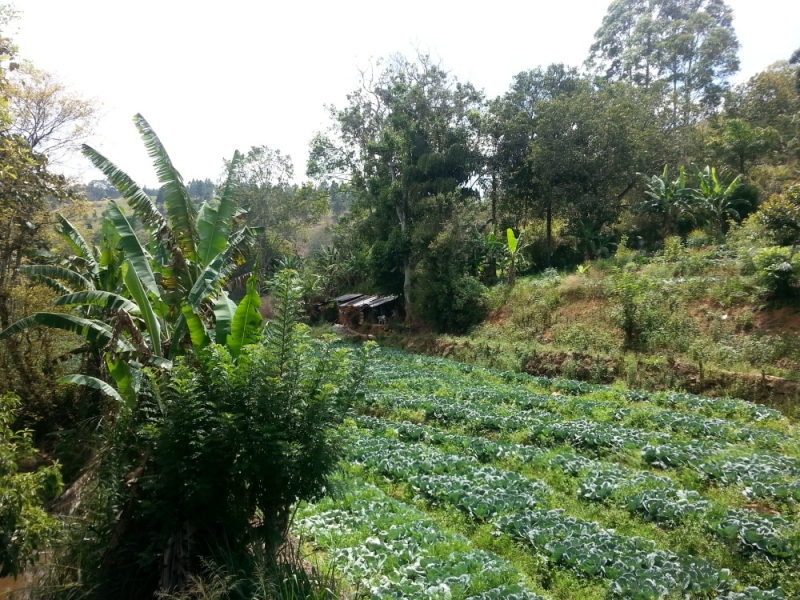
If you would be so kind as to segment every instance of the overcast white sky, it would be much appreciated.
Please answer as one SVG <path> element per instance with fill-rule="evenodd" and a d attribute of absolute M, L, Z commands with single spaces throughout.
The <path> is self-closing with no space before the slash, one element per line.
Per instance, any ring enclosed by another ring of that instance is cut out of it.
<path fill-rule="evenodd" d="M 102 119 L 90 142 L 141 183 L 155 187 L 157 181 L 130 117 L 140 111 L 156 130 L 185 179 L 219 176 L 223 157 L 264 144 L 292 155 L 297 177 L 304 176 L 308 140 L 328 123 L 324 104 L 343 105 L 356 82 L 357 68 L 374 58 L 419 47 L 440 58 L 444 66 L 493 97 L 505 92 L 516 72 L 555 62 L 582 64 L 610 0 L 485 0 L 481 2 L 414 0 L 390 3 L 378 0 L 296 1 L 231 0 L 207 3 L 181 0 L 19 0 L 14 5 L 23 12 L 16 35 L 21 57 L 32 60 L 37 67 L 57 74 L 63 82 L 87 97 L 95 97 L 102 106 Z M 727 0 L 734 9 L 742 69 L 735 81 L 744 80 L 777 60 L 786 60 L 800 44 L 800 0 Z M 101 177 L 82 158 L 74 161 L 83 180 Z"/>

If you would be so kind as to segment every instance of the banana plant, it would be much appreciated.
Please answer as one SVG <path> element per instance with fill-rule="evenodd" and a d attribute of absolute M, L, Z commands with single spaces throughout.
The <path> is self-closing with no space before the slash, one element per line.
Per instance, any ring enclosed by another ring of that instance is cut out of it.
<path fill-rule="evenodd" d="M 76 332 L 105 353 L 108 371 L 117 385 L 118 395 L 128 401 L 136 394 L 131 370 L 147 364 L 168 368 L 175 357 L 188 349 L 202 347 L 215 337 L 222 341 L 229 340 L 244 322 L 246 331 L 237 337 L 237 345 L 253 341 L 253 310 L 247 309 L 247 317 L 239 317 L 239 310 L 227 297 L 221 287 L 245 258 L 245 252 L 259 231 L 243 225 L 244 212 L 238 209 L 234 195 L 234 179 L 241 157 L 236 151 L 220 195 L 196 209 L 179 174 L 155 132 L 140 114 L 133 118 L 165 192 L 166 215 L 161 214 L 150 197 L 122 170 L 96 150 L 85 144 L 82 153 L 111 181 L 143 226 L 150 241 L 145 247 L 119 204 L 110 201 L 102 229 L 110 247 L 92 250 L 79 233 L 65 218 L 60 220 L 61 233 L 76 253 L 65 261 L 78 269 L 60 265 L 31 265 L 23 270 L 61 292 L 55 305 L 77 308 L 81 316 L 58 313 L 38 313 L 14 324 L 0 334 L 0 341 L 32 325 L 44 325 Z M 110 393 L 94 376 L 70 376 L 70 383 L 80 383 Z M 255 303 L 248 290 L 248 307 Z"/>
<path fill-rule="evenodd" d="M 736 207 L 746 203 L 743 199 L 733 198 L 734 193 L 741 184 L 742 175 L 738 175 L 731 183 L 725 186 L 720 182 L 715 168 L 707 166 L 701 171 L 698 167 L 694 165 L 694 171 L 699 183 L 700 201 L 703 208 L 710 215 L 714 228 L 718 235 L 724 235 L 728 219 L 740 220 L 741 216 Z"/>
<path fill-rule="evenodd" d="M 510 257 L 510 264 L 508 274 L 508 283 L 511 287 L 515 284 L 516 276 L 516 268 L 520 252 L 522 249 L 521 240 L 523 235 L 521 231 L 519 238 L 515 237 L 514 230 L 508 227 L 507 231 L 508 249 Z"/>
<path fill-rule="evenodd" d="M 639 173 L 644 178 L 647 188 L 644 199 L 640 205 L 644 211 L 662 215 L 662 230 L 665 238 L 671 235 L 679 219 L 684 215 L 694 216 L 697 200 L 699 194 L 698 190 L 691 188 L 687 186 L 687 177 L 684 166 L 679 169 L 678 179 L 670 181 L 669 166 L 665 165 L 662 176 L 650 176 Z"/>

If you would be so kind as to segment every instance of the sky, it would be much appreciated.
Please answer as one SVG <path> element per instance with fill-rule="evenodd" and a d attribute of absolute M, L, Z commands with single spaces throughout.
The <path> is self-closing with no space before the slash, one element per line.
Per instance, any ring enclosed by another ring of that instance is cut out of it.
<path fill-rule="evenodd" d="M 303 179 L 309 139 L 330 124 L 326 105 L 345 106 L 347 93 L 356 88 L 358 69 L 369 64 L 370 60 L 398 52 L 411 55 L 419 48 L 435 57 L 458 78 L 469 81 L 492 97 L 502 94 L 519 71 L 557 62 L 579 65 L 584 61 L 610 0 L 508 0 L 474 1 L 410 0 L 389 3 L 378 0 L 278 1 L 229 0 L 215 3 L 181 0 L 18 0 L 13 3 L 22 14 L 14 34 L 22 57 L 32 61 L 37 68 L 52 72 L 74 92 L 98 102 L 101 119 L 88 141 L 141 184 L 156 187 L 157 179 L 131 119 L 138 111 L 151 123 L 185 180 L 220 177 L 223 159 L 258 144 L 292 155 L 297 179 Z M 786 60 L 800 44 L 800 0 L 727 0 L 735 15 L 734 23 L 740 42 L 741 71 L 732 81 L 744 81 L 777 60 Z M 76 156 L 65 166 L 66 172 L 86 181 L 102 177 L 84 158 Z"/>

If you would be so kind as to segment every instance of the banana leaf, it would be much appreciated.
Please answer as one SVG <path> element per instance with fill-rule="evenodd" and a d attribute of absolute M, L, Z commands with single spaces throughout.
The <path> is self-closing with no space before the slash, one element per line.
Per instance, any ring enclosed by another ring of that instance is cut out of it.
<path fill-rule="evenodd" d="M 140 311 L 145 322 L 150 339 L 152 352 L 157 356 L 162 356 L 161 345 L 161 329 L 158 319 L 155 314 L 149 298 L 130 259 L 127 259 L 122 266 L 123 277 L 126 287 L 131 295 L 137 303 Z"/>
<path fill-rule="evenodd" d="M 109 372 L 116 382 L 120 396 L 124 398 L 126 404 L 131 408 L 135 405 L 137 397 L 137 392 L 135 388 L 133 371 L 128 363 L 125 359 L 117 357 L 114 361 L 108 355 L 106 361 Z"/>
<path fill-rule="evenodd" d="M 261 337 L 261 329 L 262 317 L 258 310 L 261 305 L 260 297 L 258 291 L 258 281 L 256 272 L 247 280 L 247 293 L 238 306 L 232 320 L 230 333 L 227 337 L 227 344 L 233 356 L 237 357 L 245 345 L 258 342 Z"/>
<path fill-rule="evenodd" d="M 198 215 L 197 227 L 199 235 L 198 254 L 198 262 L 205 267 L 216 256 L 225 251 L 229 241 L 233 221 L 237 211 L 237 206 L 234 194 L 234 180 L 238 166 L 241 160 L 241 154 L 236 151 L 229 167 L 225 184 L 218 200 L 204 203 Z"/>
<path fill-rule="evenodd" d="M 217 297 L 214 304 L 214 310 L 216 325 L 216 343 L 223 345 L 227 345 L 227 338 L 230 333 L 232 321 L 237 308 L 236 304 L 228 297 L 227 292 L 223 290 Z"/>
<path fill-rule="evenodd" d="M 182 312 L 178 317 L 173 328 L 168 357 L 170 359 L 174 359 L 180 351 L 182 342 L 187 330 L 187 322 Z"/>
<path fill-rule="evenodd" d="M 163 186 L 165 195 L 164 199 L 172 232 L 187 261 L 197 262 L 197 246 L 198 234 L 196 224 L 196 212 L 179 172 L 175 168 L 163 145 L 149 124 L 140 113 L 133 118 L 135 123 L 156 171 L 158 179 Z"/>
<path fill-rule="evenodd" d="M 80 258 L 86 261 L 86 265 L 94 278 L 98 277 L 99 271 L 99 266 L 97 262 L 93 251 L 82 235 L 71 223 L 68 219 L 57 213 L 56 217 L 59 221 L 59 225 L 56 226 L 56 230 L 67 242 L 73 249 Z"/>
<path fill-rule="evenodd" d="M 235 270 L 239 266 L 245 262 L 245 249 L 255 242 L 257 235 L 262 232 L 264 228 L 260 227 L 245 227 L 233 234 L 227 247 L 224 252 L 225 258 L 221 266 L 219 279 L 220 283 L 224 284 Z"/>
<path fill-rule="evenodd" d="M 160 298 L 160 292 L 150 265 L 148 257 L 135 234 L 129 221 L 116 203 L 112 200 L 108 205 L 108 216 L 115 226 L 120 237 L 120 245 L 125 253 L 125 257 L 135 270 L 138 278 L 147 290 L 153 294 L 156 298 Z"/>
<path fill-rule="evenodd" d="M 196 314 L 191 306 L 184 304 L 181 308 L 190 336 L 194 349 L 197 350 L 205 346 L 209 343 L 209 336 L 202 319 Z"/>
<path fill-rule="evenodd" d="M 74 374 L 59 378 L 58 382 L 64 384 L 70 383 L 84 386 L 99 390 L 106 395 L 123 403 L 123 399 L 115 389 L 107 383 L 94 377 L 80 374 Z"/>
<path fill-rule="evenodd" d="M 512 254 L 516 253 L 518 245 L 518 238 L 516 238 L 512 229 L 508 227 L 507 233 L 509 249 Z"/>
<path fill-rule="evenodd" d="M 54 300 L 54 305 L 59 306 L 65 306 L 86 305 L 97 306 L 111 312 L 115 312 L 120 309 L 130 313 L 138 313 L 140 309 L 137 304 L 117 294 L 101 290 L 92 290 L 65 294 L 59 297 Z"/>
<path fill-rule="evenodd" d="M 90 146 L 84 144 L 81 148 L 83 153 L 107 178 L 117 189 L 123 197 L 143 222 L 155 228 L 160 229 L 167 226 L 166 222 L 150 198 L 129 176 L 104 156 Z"/>
<path fill-rule="evenodd" d="M 95 287 L 92 282 L 80 274 L 64 267 L 53 265 L 23 265 L 18 270 L 32 277 L 43 277 L 65 281 L 74 288 L 82 288 L 86 290 L 93 290 Z"/>
<path fill-rule="evenodd" d="M 97 320 L 83 318 L 72 315 L 59 313 L 36 313 L 16 322 L 0 333 L 0 341 L 12 335 L 35 325 L 41 325 L 74 333 L 85 337 L 88 342 L 97 346 L 104 346 L 110 342 L 113 336 L 111 327 Z"/>
<path fill-rule="evenodd" d="M 226 258 L 224 253 L 220 253 L 211 261 L 197 278 L 192 288 L 187 296 L 186 301 L 194 311 L 198 311 L 202 302 L 214 293 L 218 287 L 220 282 L 221 268 Z"/>
<path fill-rule="evenodd" d="M 43 284 L 49 287 L 57 293 L 61 295 L 64 295 L 73 293 L 73 290 L 64 285 L 60 282 L 54 279 L 40 275 L 30 275 L 32 280 Z"/>

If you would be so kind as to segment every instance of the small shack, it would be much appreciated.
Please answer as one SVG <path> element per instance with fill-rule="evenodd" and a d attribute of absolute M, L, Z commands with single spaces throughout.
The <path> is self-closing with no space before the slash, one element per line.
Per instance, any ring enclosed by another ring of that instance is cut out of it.
<path fill-rule="evenodd" d="M 353 293 L 341 296 L 335 299 L 338 306 L 338 322 L 343 325 L 354 329 L 362 326 L 367 323 L 371 325 L 385 325 L 389 319 L 399 316 L 398 310 L 397 295 L 382 296 Z"/>

